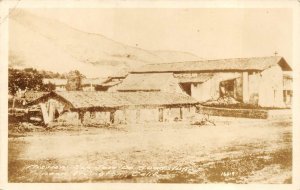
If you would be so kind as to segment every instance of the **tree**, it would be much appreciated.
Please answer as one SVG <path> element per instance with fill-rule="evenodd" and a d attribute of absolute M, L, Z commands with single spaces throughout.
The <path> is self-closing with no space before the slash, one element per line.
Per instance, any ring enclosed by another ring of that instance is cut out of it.
<path fill-rule="evenodd" d="M 56 87 L 55 84 L 53 84 L 49 82 L 49 83 L 43 85 L 43 86 L 42 90 L 47 92 L 54 91 Z"/>
<path fill-rule="evenodd" d="M 15 94 L 19 89 L 21 90 L 25 90 L 25 89 L 29 90 L 40 91 L 43 89 L 43 75 L 39 74 L 37 70 L 35 69 L 29 68 L 22 70 L 17 69 L 9 68 L 9 77 L 8 86 L 10 94 L 15 95 Z"/>
<path fill-rule="evenodd" d="M 70 71 L 68 74 L 67 78 L 67 82 L 66 89 L 69 91 L 78 91 L 82 90 L 82 86 L 81 85 L 82 79 L 84 76 L 80 74 L 81 73 L 77 70 L 73 71 Z"/>

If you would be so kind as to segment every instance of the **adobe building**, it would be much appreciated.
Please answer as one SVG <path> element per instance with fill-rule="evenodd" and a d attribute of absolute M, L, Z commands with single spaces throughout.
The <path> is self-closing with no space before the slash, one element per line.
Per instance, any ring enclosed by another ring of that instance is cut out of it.
<path fill-rule="evenodd" d="M 215 100 L 222 96 L 230 96 L 241 102 L 252 104 L 264 107 L 290 107 L 292 100 L 292 69 L 283 57 L 275 56 L 269 57 L 239 58 L 228 59 L 210 60 L 156 64 L 151 64 L 143 66 L 131 72 L 129 76 L 132 74 L 136 75 L 157 74 L 165 75 L 167 73 L 171 73 L 178 80 L 178 84 L 182 91 L 194 98 L 200 102 L 205 102 L 209 100 Z M 162 84 L 165 81 L 161 80 Z"/>
<path fill-rule="evenodd" d="M 181 120 L 187 120 L 195 115 L 196 109 L 197 101 L 191 97 L 185 94 L 178 94 L 163 92 L 113 92 L 81 91 L 73 91 L 55 92 L 53 91 L 29 103 L 28 106 L 39 105 L 42 111 L 44 123 L 47 124 L 53 121 L 60 121 L 68 123 L 81 124 L 105 124 L 109 123 L 114 124 L 118 124 L 154 122 L 169 122 Z"/>

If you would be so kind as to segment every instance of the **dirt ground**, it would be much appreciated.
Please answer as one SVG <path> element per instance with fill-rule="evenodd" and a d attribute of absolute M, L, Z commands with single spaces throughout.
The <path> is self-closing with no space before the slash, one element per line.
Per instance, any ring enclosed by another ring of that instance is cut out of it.
<path fill-rule="evenodd" d="M 190 183 L 292 183 L 292 125 L 291 120 L 262 120 L 213 117 L 216 125 L 200 126 L 181 123 L 164 124 L 158 123 L 118 127 L 118 129 L 94 128 L 79 127 L 75 130 L 67 130 L 28 132 L 9 135 L 9 182 L 111 182 Z"/>

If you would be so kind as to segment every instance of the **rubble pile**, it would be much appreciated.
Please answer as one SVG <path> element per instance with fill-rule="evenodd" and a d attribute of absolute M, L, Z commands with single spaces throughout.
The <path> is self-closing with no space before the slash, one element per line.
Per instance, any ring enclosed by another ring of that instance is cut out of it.
<path fill-rule="evenodd" d="M 13 132 L 17 132 L 21 133 L 26 132 L 30 132 L 39 131 L 43 129 L 44 128 L 40 126 L 36 126 L 30 123 L 26 122 L 21 122 L 23 123 L 20 123 L 12 129 Z"/>
<path fill-rule="evenodd" d="M 238 101 L 232 97 L 228 96 L 224 96 L 220 97 L 216 100 L 210 100 L 204 103 L 203 105 L 210 106 L 220 106 L 233 105 L 242 103 Z"/>
<path fill-rule="evenodd" d="M 215 124 L 214 120 L 211 119 L 209 115 L 205 114 L 199 114 L 195 115 L 191 120 L 190 123 L 191 125 L 202 126 L 215 126 Z"/>

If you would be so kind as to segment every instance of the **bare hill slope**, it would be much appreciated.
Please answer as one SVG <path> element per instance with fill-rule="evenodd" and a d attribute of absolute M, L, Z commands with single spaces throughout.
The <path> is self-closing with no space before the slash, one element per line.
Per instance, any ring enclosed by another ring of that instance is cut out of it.
<path fill-rule="evenodd" d="M 73 28 L 63 23 L 46 18 L 40 17 L 19 9 L 10 16 L 9 25 L 9 34 L 10 66 L 15 67 L 31 67 L 58 72 L 66 72 L 72 69 L 78 69 L 87 76 L 103 76 L 108 75 L 125 70 L 129 70 L 133 68 L 144 64 L 166 62 L 172 62 L 188 60 L 199 60 L 200 58 L 192 54 L 184 52 L 166 51 L 150 51 L 126 45 L 107 38 L 104 35 L 87 33 Z"/>

